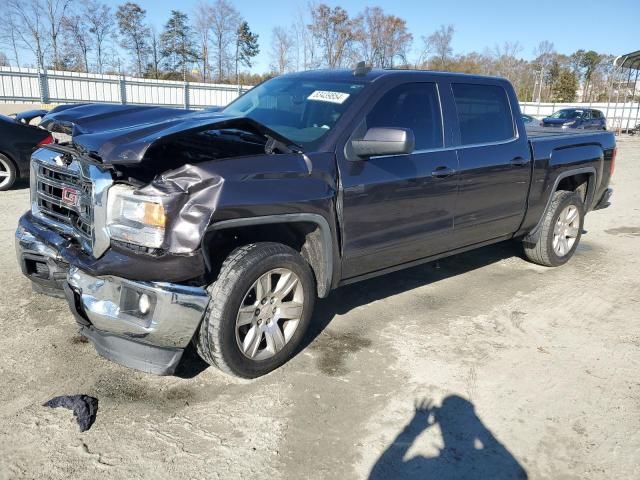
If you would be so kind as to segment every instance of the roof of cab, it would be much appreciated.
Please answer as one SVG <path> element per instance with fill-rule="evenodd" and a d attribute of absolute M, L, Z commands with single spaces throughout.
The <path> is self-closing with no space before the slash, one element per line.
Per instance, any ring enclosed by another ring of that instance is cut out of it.
<path fill-rule="evenodd" d="M 468 80 L 475 79 L 492 79 L 498 81 L 506 81 L 506 79 L 500 77 L 484 76 L 472 74 L 458 73 L 427 70 L 403 69 L 373 69 L 362 74 L 354 74 L 354 70 L 350 69 L 322 69 L 299 72 L 284 75 L 290 77 L 295 77 L 324 80 L 327 81 L 349 81 L 367 83 L 375 82 L 377 79 L 409 75 L 414 76 L 417 74 L 427 77 L 454 77 Z"/>

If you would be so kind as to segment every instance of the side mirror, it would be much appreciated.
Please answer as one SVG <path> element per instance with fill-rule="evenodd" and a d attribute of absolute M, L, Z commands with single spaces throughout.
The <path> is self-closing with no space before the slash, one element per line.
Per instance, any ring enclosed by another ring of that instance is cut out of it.
<path fill-rule="evenodd" d="M 352 140 L 352 145 L 353 151 L 357 156 L 366 158 L 374 156 L 410 154 L 415 150 L 415 138 L 412 130 L 403 128 L 369 128 L 363 139 L 356 140 Z"/>

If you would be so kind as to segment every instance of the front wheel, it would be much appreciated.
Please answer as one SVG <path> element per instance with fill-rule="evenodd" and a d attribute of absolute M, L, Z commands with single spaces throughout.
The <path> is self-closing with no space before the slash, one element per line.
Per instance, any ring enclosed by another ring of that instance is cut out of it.
<path fill-rule="evenodd" d="M 248 245 L 234 250 L 224 262 L 217 280 L 208 289 L 211 299 L 196 339 L 197 352 L 208 363 L 231 375 L 246 378 L 254 378 L 265 374 L 284 364 L 295 354 L 301 343 L 309 324 L 315 300 L 315 283 L 310 267 L 298 252 L 282 244 L 265 242 Z"/>
<path fill-rule="evenodd" d="M 584 217 L 584 206 L 580 195 L 571 191 L 558 191 L 553 194 L 552 200 L 543 218 L 538 232 L 523 238 L 524 250 L 527 258 L 535 263 L 546 266 L 560 266 L 567 262 L 573 255 L 579 243 L 583 229 Z"/>

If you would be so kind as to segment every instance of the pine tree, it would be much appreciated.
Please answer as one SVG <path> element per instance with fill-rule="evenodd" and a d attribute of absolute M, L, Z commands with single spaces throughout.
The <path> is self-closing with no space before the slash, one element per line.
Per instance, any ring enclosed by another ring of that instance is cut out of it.
<path fill-rule="evenodd" d="M 259 54 L 260 51 L 258 41 L 259 36 L 251 31 L 247 21 L 242 21 L 239 26 L 236 33 L 236 53 L 235 58 L 236 82 L 239 83 L 239 64 L 251 69 L 252 63 L 252 59 Z"/>
<path fill-rule="evenodd" d="M 146 11 L 137 4 L 128 2 L 123 5 L 120 5 L 117 10 L 116 15 L 119 30 L 121 37 L 121 45 L 124 49 L 129 51 L 134 56 L 137 76 L 142 76 L 149 50 L 147 39 L 149 35 L 149 29 L 145 23 Z"/>
<path fill-rule="evenodd" d="M 576 93 L 578 86 L 578 80 L 576 74 L 570 70 L 566 69 L 562 69 L 556 81 L 553 86 L 552 93 L 554 102 L 573 102 L 575 99 Z"/>
<path fill-rule="evenodd" d="M 190 65 L 198 59 L 198 55 L 196 49 L 193 37 L 193 31 L 188 21 L 188 16 L 184 13 L 176 10 L 172 10 L 171 15 L 160 37 L 160 48 L 164 66 L 169 74 L 180 74 L 185 76 Z"/>

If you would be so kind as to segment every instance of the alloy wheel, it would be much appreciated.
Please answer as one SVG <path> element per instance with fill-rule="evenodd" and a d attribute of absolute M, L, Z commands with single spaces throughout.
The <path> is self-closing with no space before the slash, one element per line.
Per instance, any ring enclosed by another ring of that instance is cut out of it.
<path fill-rule="evenodd" d="M 241 352 L 247 357 L 257 361 L 271 358 L 284 348 L 294 334 L 302 318 L 304 301 L 304 293 L 302 285 L 297 275 L 289 269 L 283 268 L 277 268 L 269 271 L 259 277 L 245 294 L 236 318 L 236 340 Z"/>

